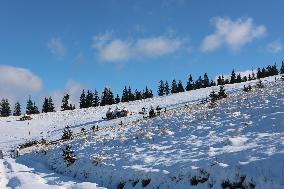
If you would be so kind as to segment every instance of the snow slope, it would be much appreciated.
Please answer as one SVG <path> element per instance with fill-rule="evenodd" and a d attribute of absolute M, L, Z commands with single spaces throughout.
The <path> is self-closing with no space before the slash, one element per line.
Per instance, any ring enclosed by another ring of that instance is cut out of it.
<path fill-rule="evenodd" d="M 80 182 L 91 182 L 107 188 L 116 188 L 121 187 L 130 188 L 219 188 L 229 184 L 246 188 L 270 188 L 279 189 L 284 187 L 284 120 L 284 83 L 279 80 L 274 83 L 274 77 L 265 79 L 265 89 L 253 89 L 251 93 L 246 93 L 241 90 L 244 84 L 227 85 L 226 89 L 229 93 L 229 97 L 220 101 L 215 108 L 208 108 L 208 104 L 198 104 L 201 98 L 206 98 L 213 88 L 202 89 L 168 96 L 121 104 L 133 112 L 132 116 L 104 122 L 101 118 L 109 107 L 101 107 L 79 110 L 35 115 L 33 120 L 24 122 L 16 121 L 17 117 L 1 118 L 0 123 L 1 132 L 0 137 L 0 148 L 6 152 L 28 139 L 44 137 L 51 139 L 60 138 L 63 128 L 69 124 L 74 132 L 78 132 L 84 127 L 89 131 L 93 125 L 98 125 L 100 130 L 96 132 L 88 132 L 87 136 L 70 142 L 78 159 L 72 166 L 66 167 L 61 156 L 61 150 L 67 142 L 60 145 L 48 147 L 47 154 L 24 151 L 29 153 L 19 157 L 16 162 L 10 159 L 3 160 L 1 170 L 5 173 L 7 162 L 12 161 L 21 170 L 32 170 L 39 175 L 36 180 L 43 185 L 54 182 L 46 180 L 44 174 L 54 174 L 61 178 L 63 174 L 68 177 L 73 177 Z M 142 119 L 142 115 L 138 114 L 142 107 L 150 108 L 150 105 L 156 106 L 167 107 L 168 111 L 159 117 L 148 120 Z M 1 183 L 7 183 L 14 177 L 1 174 Z M 61 182 L 63 187 L 69 187 L 67 180 Z M 122 121 L 124 125 L 118 125 Z M 19 188 L 25 187 L 22 184 Z"/>

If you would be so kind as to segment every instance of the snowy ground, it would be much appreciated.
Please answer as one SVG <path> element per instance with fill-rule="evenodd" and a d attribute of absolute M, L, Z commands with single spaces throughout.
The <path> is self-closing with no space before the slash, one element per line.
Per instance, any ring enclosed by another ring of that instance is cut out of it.
<path fill-rule="evenodd" d="M 2 161 L 0 167 L 2 186 L 6 185 L 12 188 L 16 186 L 29 188 L 25 176 L 34 178 L 35 182 L 41 187 L 54 187 L 58 185 L 64 188 L 94 187 L 92 183 L 109 188 L 116 188 L 120 185 L 129 188 L 221 188 L 222 183 L 250 188 L 277 189 L 284 188 L 284 83 L 279 80 L 274 83 L 274 76 L 266 79 L 265 89 L 254 89 L 249 94 L 242 91 L 243 83 L 225 86 L 229 94 L 229 98 L 219 101 L 217 107 L 209 109 L 207 104 L 197 105 L 199 100 L 206 97 L 213 90 L 210 88 L 177 94 L 166 97 L 158 97 L 141 101 L 122 104 L 134 113 L 130 117 L 109 121 L 103 121 L 102 119 L 108 107 L 102 107 L 71 111 L 35 115 L 33 120 L 26 122 L 16 121 L 16 117 L 0 118 L 0 148 L 6 152 L 28 139 L 38 139 L 42 137 L 52 139 L 60 138 L 63 129 L 66 125 L 70 125 L 73 131 L 77 132 L 83 127 L 89 130 L 94 125 L 98 125 L 101 130 L 94 133 L 90 132 L 86 137 L 70 141 L 78 159 L 72 166 L 66 167 L 61 156 L 61 150 L 66 144 L 48 147 L 47 155 L 40 153 L 29 153 L 17 158 L 16 162 L 9 158 Z M 168 111 L 161 116 L 150 120 L 143 120 L 142 115 L 138 114 L 142 107 L 151 107 L 149 105 L 167 107 Z M 13 172 L 9 171 L 10 164 L 15 167 Z M 118 124 L 122 121 L 123 125 Z"/>

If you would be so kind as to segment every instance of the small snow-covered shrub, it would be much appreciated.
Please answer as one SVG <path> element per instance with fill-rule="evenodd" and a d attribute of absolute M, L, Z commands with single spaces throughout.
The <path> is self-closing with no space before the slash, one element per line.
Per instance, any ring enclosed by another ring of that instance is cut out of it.
<path fill-rule="evenodd" d="M 119 182 L 117 186 L 117 189 L 123 189 L 126 183 L 123 181 L 121 182 Z"/>
<path fill-rule="evenodd" d="M 77 159 L 75 155 L 73 150 L 72 149 L 71 150 L 72 146 L 68 144 L 68 146 L 67 144 L 65 149 L 66 150 L 62 149 L 63 153 L 62 155 L 65 163 L 66 163 L 67 167 L 74 163 Z"/>
<path fill-rule="evenodd" d="M 200 169 L 199 172 L 198 176 L 194 176 L 190 178 L 190 181 L 191 185 L 195 186 L 199 184 L 199 183 L 203 183 L 207 181 L 208 181 L 210 174 L 206 171 L 202 169 Z"/>
<path fill-rule="evenodd" d="M 63 140 L 69 140 L 73 139 L 73 133 L 70 128 L 69 126 L 66 126 L 63 131 L 63 134 L 61 138 Z"/>

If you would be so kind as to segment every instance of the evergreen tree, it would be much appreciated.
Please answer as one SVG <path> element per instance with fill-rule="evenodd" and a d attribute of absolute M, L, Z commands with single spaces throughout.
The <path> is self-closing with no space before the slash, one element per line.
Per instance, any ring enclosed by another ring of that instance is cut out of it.
<path fill-rule="evenodd" d="M 223 84 L 222 87 L 221 85 L 218 93 L 218 97 L 221 98 L 226 98 L 227 96 L 226 92 L 225 91 Z"/>
<path fill-rule="evenodd" d="M 49 108 L 48 99 L 46 98 L 45 97 L 42 109 L 42 113 L 46 113 L 49 112 Z"/>
<path fill-rule="evenodd" d="M 210 86 L 216 86 L 216 82 L 212 80 L 211 79 Z"/>
<path fill-rule="evenodd" d="M 242 78 L 242 82 L 244 82 L 248 81 L 247 76 L 245 76 Z"/>
<path fill-rule="evenodd" d="M 69 140 L 73 139 L 73 133 L 69 126 L 68 125 L 64 128 L 63 133 L 63 134 L 61 138 L 63 140 Z"/>
<path fill-rule="evenodd" d="M 280 70 L 280 74 L 284 74 L 284 61 L 282 61 L 282 64 Z"/>
<path fill-rule="evenodd" d="M 198 89 L 203 88 L 203 81 L 200 75 L 198 79 L 195 83 L 195 89 Z"/>
<path fill-rule="evenodd" d="M 158 88 L 158 95 L 160 96 L 164 96 L 165 94 L 165 88 L 163 80 L 162 80 L 159 82 L 160 84 Z"/>
<path fill-rule="evenodd" d="M 100 105 L 102 106 L 114 104 L 115 102 L 114 96 L 110 89 L 110 88 L 105 87 L 105 88 L 102 94 L 101 101 Z"/>
<path fill-rule="evenodd" d="M 27 102 L 26 109 L 26 114 L 29 115 L 34 114 L 34 106 L 32 101 L 30 97 Z"/>
<path fill-rule="evenodd" d="M 234 70 L 233 68 L 231 75 L 230 83 L 232 84 L 236 82 L 236 75 Z"/>
<path fill-rule="evenodd" d="M 189 91 L 194 89 L 193 81 L 191 73 L 188 79 L 186 87 L 186 91 Z"/>
<path fill-rule="evenodd" d="M 211 103 L 213 103 L 213 104 L 218 100 L 218 96 L 214 90 L 209 94 L 211 95 L 209 95 Z"/>
<path fill-rule="evenodd" d="M 150 91 L 147 87 L 147 85 L 143 94 L 143 99 L 150 98 L 154 97 L 153 96 L 152 90 L 150 88 Z"/>
<path fill-rule="evenodd" d="M 96 89 L 93 95 L 93 102 L 92 106 L 95 107 L 99 106 L 100 104 L 100 99 L 98 95 L 98 91 L 97 93 Z"/>
<path fill-rule="evenodd" d="M 143 95 L 142 94 L 140 90 L 139 92 L 136 88 L 135 93 L 135 100 L 139 100 L 143 99 Z"/>
<path fill-rule="evenodd" d="M 3 117 L 7 117 L 11 115 L 11 111 L 9 101 L 8 103 L 8 99 L 4 99 L 3 97 L 1 104 L 0 103 L 0 108 L 1 116 Z"/>
<path fill-rule="evenodd" d="M 210 86 L 210 83 L 207 73 L 205 73 L 203 79 L 203 87 L 205 87 L 205 88 Z"/>
<path fill-rule="evenodd" d="M 241 83 L 242 81 L 241 74 L 238 74 L 236 79 L 236 83 Z"/>
<path fill-rule="evenodd" d="M 37 106 L 36 105 L 34 101 L 33 106 L 33 114 L 39 114 L 40 113 Z"/>
<path fill-rule="evenodd" d="M 123 92 L 121 100 L 123 102 L 128 102 L 129 100 L 129 96 L 128 91 L 125 85 L 125 89 L 124 87 Z"/>
<path fill-rule="evenodd" d="M 86 98 L 85 91 L 83 90 L 81 95 L 80 98 L 80 109 L 85 108 L 86 108 Z"/>
<path fill-rule="evenodd" d="M 164 92 L 165 90 L 165 95 L 169 95 L 170 94 L 170 90 L 168 82 L 166 80 L 165 85 Z"/>
<path fill-rule="evenodd" d="M 14 110 L 13 115 L 16 116 L 20 116 L 21 114 L 21 106 L 19 102 L 16 102 L 14 108 Z"/>
<path fill-rule="evenodd" d="M 178 89 L 177 84 L 175 80 L 172 81 L 171 93 L 173 94 L 178 92 Z"/>
<path fill-rule="evenodd" d="M 249 74 L 248 79 L 248 81 L 251 81 L 252 79 L 251 74 Z"/>
<path fill-rule="evenodd" d="M 72 104 L 70 108 L 69 103 L 69 96 L 70 98 L 69 94 L 68 94 L 64 95 L 64 96 L 62 100 L 61 111 L 69 110 L 72 109 Z"/>
<path fill-rule="evenodd" d="M 85 107 L 88 108 L 93 106 L 94 102 L 94 97 L 92 92 L 88 90 L 87 93 L 85 103 Z"/>
<path fill-rule="evenodd" d="M 53 101 L 51 97 L 51 95 L 48 100 L 49 110 L 49 112 L 55 112 L 55 109 Z"/>
<path fill-rule="evenodd" d="M 135 96 L 132 92 L 130 85 L 128 88 L 129 101 L 134 101 L 135 100 Z"/>
<path fill-rule="evenodd" d="M 219 75 L 217 81 L 217 85 L 223 85 L 223 81 L 222 80 L 221 75 Z"/>
<path fill-rule="evenodd" d="M 184 92 L 184 88 L 182 84 L 182 81 L 180 79 L 178 83 L 177 90 L 179 92 Z"/>
<path fill-rule="evenodd" d="M 117 95 L 115 99 L 115 103 L 117 104 L 120 103 L 120 98 L 118 94 Z"/>
<path fill-rule="evenodd" d="M 67 144 L 64 151 L 62 148 L 63 153 L 62 155 L 65 163 L 67 166 L 67 167 L 71 165 L 77 160 L 76 155 L 75 156 L 73 149 L 72 151 L 72 146 L 69 144 Z"/>
<path fill-rule="evenodd" d="M 252 80 L 255 80 L 256 79 L 255 74 L 252 70 Z"/>

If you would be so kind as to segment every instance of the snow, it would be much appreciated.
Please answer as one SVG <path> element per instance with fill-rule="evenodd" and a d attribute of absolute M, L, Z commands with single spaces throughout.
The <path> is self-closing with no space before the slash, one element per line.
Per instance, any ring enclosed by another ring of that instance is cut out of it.
<path fill-rule="evenodd" d="M 218 91 L 219 87 L 208 88 L 161 97 L 119 104 L 121 108 L 125 107 L 133 113 L 127 117 L 107 121 L 102 119 L 109 107 L 113 108 L 117 105 L 35 115 L 31 121 L 17 121 L 18 117 L 0 118 L 0 149 L 4 151 L 5 158 L 0 162 L 0 188 L 95 188 L 99 186 L 109 188 L 116 188 L 120 184 L 124 184 L 124 188 L 215 188 L 220 188 L 223 181 L 238 182 L 242 176 L 246 176 L 243 184 L 248 187 L 255 184 L 257 188 L 263 189 L 272 188 L 279 189 L 284 187 L 284 166 L 283 162 L 284 148 L 284 82 L 280 80 L 274 81 L 274 77 L 264 79 L 265 88 L 261 89 L 254 88 L 252 92 L 247 93 L 242 91 L 244 83 L 228 85 L 225 88 L 229 95 L 228 98 L 218 101 L 218 105 L 213 108 L 209 108 L 208 104 L 199 104 L 200 100 L 208 96 L 213 89 Z M 8 157 L 9 151 L 27 140 L 45 138 L 49 140 L 59 139 L 65 126 L 69 125 L 74 133 L 78 133 L 84 127 L 87 131 L 87 136 L 78 137 L 71 141 L 56 145 L 31 147 L 20 151 L 21 156 L 15 160 Z M 143 107 L 158 106 L 168 109 L 159 116 L 152 119 L 143 119 L 143 115 L 138 113 Z M 78 160 L 67 168 L 61 156 L 62 150 L 66 144 L 71 144 Z M 91 126 L 99 126 L 99 131 L 91 132 Z M 204 180 L 192 186 L 194 178 Z M 249 82 L 254 86 L 256 81 Z M 40 151 L 46 150 L 46 154 Z M 148 185 L 143 187 L 143 183 Z"/>

